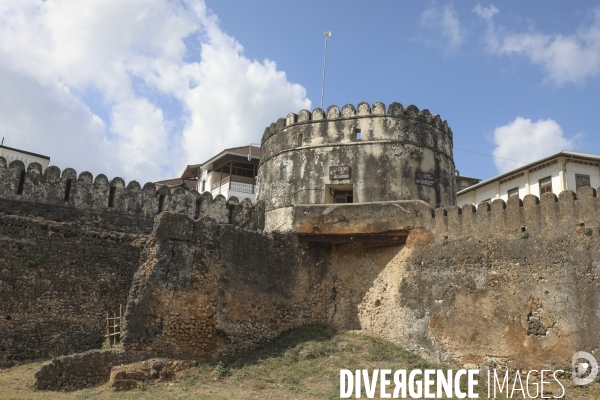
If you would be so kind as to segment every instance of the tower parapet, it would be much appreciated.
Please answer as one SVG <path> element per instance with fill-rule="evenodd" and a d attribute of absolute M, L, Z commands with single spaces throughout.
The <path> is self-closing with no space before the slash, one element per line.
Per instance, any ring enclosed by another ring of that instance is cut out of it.
<path fill-rule="evenodd" d="M 413 104 L 405 108 L 399 103 L 391 103 L 387 109 L 381 101 L 370 105 L 364 102 L 355 107 L 349 103 L 343 107 L 331 106 L 325 111 L 319 108 L 312 111 L 302 110 L 297 114 L 291 113 L 266 128 L 262 140 L 258 200 L 264 200 L 267 214 L 274 212 L 282 215 L 282 209 L 298 204 L 355 203 L 406 200 L 422 200 L 434 207 L 448 207 L 456 204 L 452 132 L 446 121 L 424 109 L 420 110 Z"/>

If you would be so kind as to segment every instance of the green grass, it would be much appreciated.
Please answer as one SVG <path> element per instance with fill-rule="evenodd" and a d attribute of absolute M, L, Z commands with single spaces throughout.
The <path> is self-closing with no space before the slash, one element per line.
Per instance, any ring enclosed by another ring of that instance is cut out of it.
<path fill-rule="evenodd" d="M 381 338 L 339 331 L 323 325 L 311 325 L 289 331 L 272 341 L 258 348 L 226 357 L 204 360 L 196 367 L 176 373 L 176 380 L 164 382 L 150 381 L 142 383 L 136 389 L 125 392 L 114 392 L 107 384 L 97 387 L 70 393 L 42 392 L 33 389 L 33 375 L 42 363 L 33 363 L 7 369 L 0 370 L 0 399 L 146 399 L 339 399 L 340 369 L 368 369 L 371 374 L 374 369 L 406 370 L 419 369 L 458 369 L 449 366 L 430 363 L 401 347 Z M 595 384 L 582 388 L 567 389 L 567 394 L 572 398 L 600 398 L 600 385 Z M 484 377 L 480 374 L 480 398 L 487 398 L 487 389 Z M 466 383 L 463 379 L 462 391 L 466 391 Z"/>

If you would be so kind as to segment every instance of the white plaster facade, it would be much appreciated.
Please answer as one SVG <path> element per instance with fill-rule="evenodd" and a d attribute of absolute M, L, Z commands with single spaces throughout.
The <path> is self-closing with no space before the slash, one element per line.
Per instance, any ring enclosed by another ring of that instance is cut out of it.
<path fill-rule="evenodd" d="M 0 157 L 5 157 L 8 166 L 13 160 L 21 160 L 25 165 L 26 169 L 30 163 L 36 162 L 41 164 L 43 172 L 48 166 L 50 161 L 50 157 L 45 156 L 25 151 L 4 146 L 0 145 Z"/>
<path fill-rule="evenodd" d="M 564 190 L 577 191 L 577 175 L 589 180 L 589 186 L 597 189 L 600 185 L 600 155 L 589 154 L 569 151 L 562 151 L 541 159 L 474 185 L 462 190 L 457 193 L 457 204 L 460 208 L 466 204 L 478 205 L 481 201 L 500 199 L 507 201 L 509 197 L 509 190 L 518 189 L 518 194 L 521 199 L 528 194 L 540 197 L 540 179 L 551 178 L 551 191 L 557 195 Z"/>

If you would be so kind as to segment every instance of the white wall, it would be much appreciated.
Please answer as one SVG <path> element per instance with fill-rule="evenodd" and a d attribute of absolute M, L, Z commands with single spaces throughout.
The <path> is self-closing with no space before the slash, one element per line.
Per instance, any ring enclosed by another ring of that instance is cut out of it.
<path fill-rule="evenodd" d="M 574 163 L 566 163 L 567 177 L 567 185 L 569 190 L 576 191 L 576 181 L 575 174 L 590 175 L 590 186 L 596 189 L 600 186 L 600 168 L 595 166 L 586 165 Z"/>
<path fill-rule="evenodd" d="M 21 160 L 25 165 L 26 169 L 31 162 L 36 162 L 42 165 L 42 172 L 47 168 L 49 164 L 49 160 L 42 158 L 37 157 L 19 152 L 3 148 L 0 148 L 0 156 L 5 158 L 7 161 L 7 167 L 13 160 Z"/>
<path fill-rule="evenodd" d="M 523 176 L 511 180 L 500 184 L 500 198 L 506 202 L 508 199 L 508 190 L 513 188 L 518 187 L 519 191 L 519 197 L 522 199 L 528 194 L 540 197 L 539 184 L 539 180 L 550 176 L 552 180 L 552 191 L 558 196 L 561 191 L 569 189 L 575 191 L 576 185 L 575 174 L 590 175 L 590 186 L 597 188 L 600 186 L 600 167 L 592 166 L 574 163 L 566 163 L 567 187 L 563 187 L 560 176 L 560 169 L 562 164 L 560 162 L 550 165 L 538 170 L 531 172 L 528 178 L 525 170 Z M 493 181 L 486 185 L 457 196 L 457 204 L 460 208 L 466 204 L 479 204 L 481 201 L 492 198 L 492 202 L 497 196 L 497 181 Z M 526 185 L 528 179 L 529 181 L 529 192 L 527 194 Z M 475 202 L 473 202 L 473 191 L 475 191 Z"/>

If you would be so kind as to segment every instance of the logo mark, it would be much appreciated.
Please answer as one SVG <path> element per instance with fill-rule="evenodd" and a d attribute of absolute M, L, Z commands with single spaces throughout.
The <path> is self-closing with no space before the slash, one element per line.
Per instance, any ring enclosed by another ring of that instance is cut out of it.
<path fill-rule="evenodd" d="M 572 374 L 573 380 L 576 385 L 585 385 L 591 383 L 596 377 L 598 373 L 598 364 L 596 359 L 590 354 L 586 352 L 580 351 L 574 354 L 572 361 Z M 588 372 L 588 375 L 584 377 L 579 377 L 584 375 Z M 583 359 L 588 362 L 579 362 Z"/>

